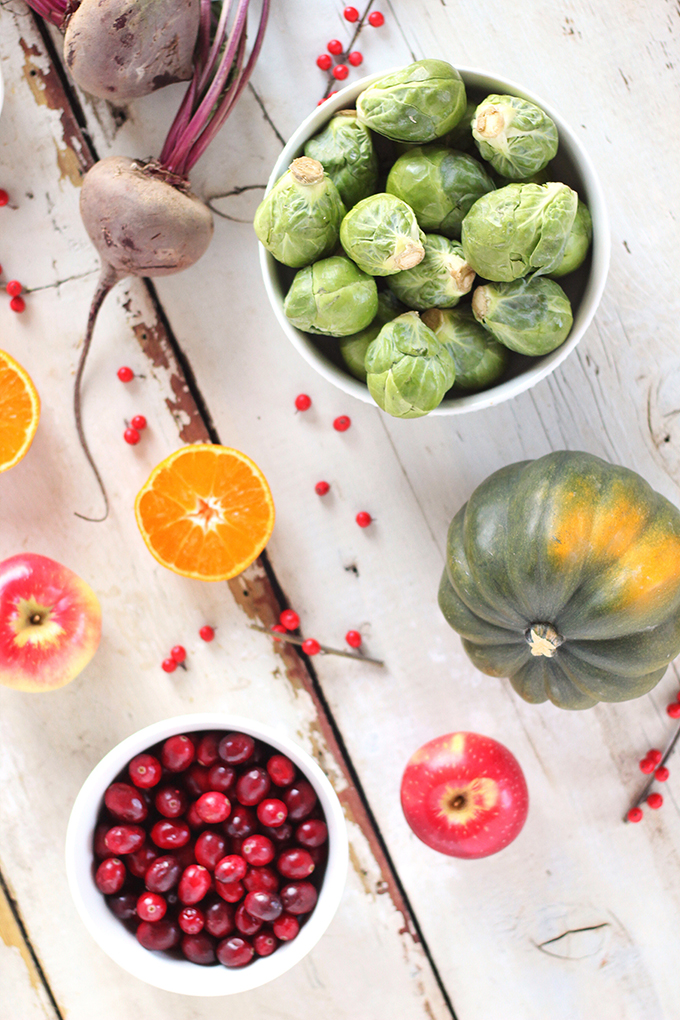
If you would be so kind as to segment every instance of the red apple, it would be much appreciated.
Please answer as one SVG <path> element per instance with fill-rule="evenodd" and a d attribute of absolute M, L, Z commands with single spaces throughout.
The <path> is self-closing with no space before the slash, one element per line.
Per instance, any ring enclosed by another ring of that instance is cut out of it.
<path fill-rule="evenodd" d="M 405 768 L 401 786 L 401 802 L 406 820 L 416 836 L 433 849 L 445 854 L 462 858 L 479 858 L 498 852 L 515 839 L 523 827 L 528 812 L 528 791 L 524 775 L 518 762 L 506 747 L 490 737 L 470 732 L 454 732 L 431 740 L 416 751 Z"/>
<path fill-rule="evenodd" d="M 20 553 L 0 563 L 0 684 L 24 691 L 36 692 L 53 690 L 70 682 L 85 668 L 97 649 L 101 633 L 101 610 L 97 597 L 87 583 L 70 569 L 47 557 L 31 553 Z"/>

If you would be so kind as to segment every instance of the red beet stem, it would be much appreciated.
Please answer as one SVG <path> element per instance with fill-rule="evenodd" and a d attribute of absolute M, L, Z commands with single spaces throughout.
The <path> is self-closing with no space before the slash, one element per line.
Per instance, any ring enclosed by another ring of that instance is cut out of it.
<path fill-rule="evenodd" d="M 64 27 L 64 21 L 67 15 L 73 9 L 71 5 L 63 0 L 27 0 L 29 6 L 39 15 L 56 26 L 61 29 Z"/>

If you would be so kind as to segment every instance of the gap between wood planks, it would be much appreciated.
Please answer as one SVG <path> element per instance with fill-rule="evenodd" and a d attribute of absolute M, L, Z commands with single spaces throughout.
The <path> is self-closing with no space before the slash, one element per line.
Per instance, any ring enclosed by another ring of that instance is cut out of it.
<path fill-rule="evenodd" d="M 42 967 L 33 948 L 17 904 L 0 870 L 0 939 L 8 946 L 17 948 L 26 967 L 31 985 L 40 996 L 41 990 L 47 998 L 55 1018 L 65 1020 L 64 1015 L 59 1007 Z"/>

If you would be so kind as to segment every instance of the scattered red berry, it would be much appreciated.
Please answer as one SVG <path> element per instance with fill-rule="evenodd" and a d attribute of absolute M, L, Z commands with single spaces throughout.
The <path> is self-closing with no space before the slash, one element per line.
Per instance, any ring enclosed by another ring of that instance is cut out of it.
<path fill-rule="evenodd" d="M 669 717 L 675 719 L 680 718 L 680 702 L 673 702 L 668 705 L 666 710 Z"/>
<path fill-rule="evenodd" d="M 311 398 L 306 394 L 299 394 L 295 399 L 295 406 L 298 411 L 304 411 L 308 410 L 311 406 L 312 402 Z"/>
<path fill-rule="evenodd" d="M 368 527 L 372 522 L 372 516 L 367 512 L 363 511 L 358 513 L 357 514 L 355 519 L 360 528 L 364 528 Z"/>
<path fill-rule="evenodd" d="M 127 366 L 124 366 L 118 369 L 117 374 L 119 380 L 125 383 L 130 382 L 134 378 L 134 374 L 131 368 Z"/>
<path fill-rule="evenodd" d="M 301 646 L 303 652 L 308 655 L 311 656 L 318 654 L 320 650 L 320 646 L 319 642 L 312 638 L 304 640 Z"/>
<path fill-rule="evenodd" d="M 354 6 L 349 6 L 344 9 L 343 13 L 344 19 L 351 23 L 356 22 L 359 18 L 359 12 Z"/>
<path fill-rule="evenodd" d="M 277 624 L 272 627 L 272 631 L 281 634 L 287 633 L 287 628 L 281 624 Z M 275 638 L 274 640 L 279 641 L 279 638 Z"/>
<path fill-rule="evenodd" d="M 23 288 L 21 283 L 16 280 L 10 280 L 6 285 L 6 292 L 12 297 L 18 296 L 22 292 Z"/>
<path fill-rule="evenodd" d="M 315 484 L 315 491 L 319 496 L 323 496 L 327 494 L 330 489 L 330 484 L 325 481 L 321 481 Z"/>
<path fill-rule="evenodd" d="M 178 645 L 173 647 L 170 654 L 172 659 L 178 664 L 183 663 L 186 658 L 186 649 L 182 646 Z"/>
<path fill-rule="evenodd" d="M 199 631 L 199 635 L 202 640 L 209 642 L 213 640 L 215 635 L 214 629 L 210 625 L 206 625 L 201 627 Z"/>
<path fill-rule="evenodd" d="M 337 64 L 334 68 L 332 72 L 334 78 L 338 80 L 342 80 L 346 79 L 349 73 L 349 68 L 344 64 Z"/>
<path fill-rule="evenodd" d="M 169 657 L 164 660 L 161 665 L 163 670 L 168 673 L 174 672 L 177 667 L 177 662 L 173 658 Z"/>
<path fill-rule="evenodd" d="M 335 418 L 333 422 L 333 427 L 336 431 L 343 432 L 348 430 L 351 424 L 351 419 L 347 416 L 343 415 Z"/>
<path fill-rule="evenodd" d="M 144 430 L 147 426 L 147 422 L 146 418 L 142 415 L 135 415 L 131 420 L 131 426 L 139 431 Z"/>
<path fill-rule="evenodd" d="M 287 630 L 292 631 L 298 629 L 300 624 L 300 620 L 297 613 L 290 609 L 286 609 L 280 613 L 279 621 Z"/>
<path fill-rule="evenodd" d="M 640 807 L 633 807 L 628 811 L 627 816 L 628 821 L 635 823 L 642 821 L 643 813 Z"/>
<path fill-rule="evenodd" d="M 26 306 L 24 299 L 19 296 L 16 296 L 11 298 L 10 305 L 10 309 L 15 312 L 20 313 L 24 311 Z"/>
<path fill-rule="evenodd" d="M 646 757 L 652 761 L 656 765 L 660 763 L 663 756 L 661 751 L 657 749 L 650 749 L 647 753 Z"/>
<path fill-rule="evenodd" d="M 665 782 L 668 780 L 670 773 L 668 768 L 664 766 L 659 766 L 656 770 L 654 774 L 655 778 L 658 782 Z"/>
<path fill-rule="evenodd" d="M 352 51 L 348 56 L 348 63 L 355 67 L 360 65 L 363 61 L 363 56 L 361 52 L 357 51 Z"/>
<path fill-rule="evenodd" d="M 646 757 L 639 761 L 639 767 L 641 772 L 645 774 L 651 774 L 654 770 L 655 764 L 652 760 Z"/>
<path fill-rule="evenodd" d="M 383 14 L 377 11 L 370 13 L 368 20 L 369 24 L 374 27 L 379 27 L 383 25 L 385 20 Z"/>
<path fill-rule="evenodd" d="M 0 188 L 0 207 L 7 205 L 9 201 L 9 196 L 6 190 Z"/>
<path fill-rule="evenodd" d="M 353 648 L 357 648 L 361 646 L 362 640 L 361 634 L 355 630 L 350 630 L 346 633 L 345 638 L 346 642 Z"/>
<path fill-rule="evenodd" d="M 125 430 L 123 435 L 125 442 L 131 445 L 136 445 L 140 440 L 140 433 L 134 428 L 130 427 Z"/>
<path fill-rule="evenodd" d="M 334 39 L 329 41 L 327 45 L 327 49 L 330 54 L 336 55 L 340 55 L 343 51 L 343 45 L 338 39 Z"/>
<path fill-rule="evenodd" d="M 660 808 L 663 804 L 663 798 L 661 794 L 655 792 L 648 795 L 647 799 L 647 803 L 651 809 L 656 809 Z"/>
<path fill-rule="evenodd" d="M 316 61 L 317 66 L 322 70 L 325 71 L 329 70 L 332 64 L 332 58 L 328 54 L 324 53 L 319 56 Z"/>

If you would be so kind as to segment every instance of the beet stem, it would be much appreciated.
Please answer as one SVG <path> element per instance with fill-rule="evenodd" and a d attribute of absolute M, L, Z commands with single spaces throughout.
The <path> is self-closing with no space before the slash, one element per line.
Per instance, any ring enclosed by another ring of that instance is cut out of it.
<path fill-rule="evenodd" d="M 62 0 L 27 0 L 28 4 L 38 15 L 60 28 L 62 28 L 63 22 L 68 9 L 68 4 Z"/>

